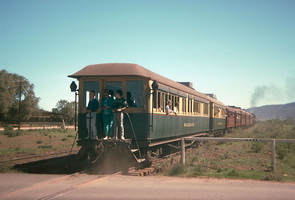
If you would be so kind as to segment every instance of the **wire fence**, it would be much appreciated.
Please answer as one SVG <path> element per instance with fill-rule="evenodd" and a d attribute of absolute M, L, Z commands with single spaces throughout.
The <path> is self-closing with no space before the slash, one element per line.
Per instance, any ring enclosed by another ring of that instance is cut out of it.
<path fill-rule="evenodd" d="M 273 139 L 255 138 L 217 138 L 199 137 L 185 137 L 181 139 L 181 164 L 185 165 L 185 141 L 211 141 L 230 142 L 271 142 L 272 146 L 272 170 L 275 171 L 276 169 L 276 143 L 279 142 L 295 143 L 295 139 Z"/>

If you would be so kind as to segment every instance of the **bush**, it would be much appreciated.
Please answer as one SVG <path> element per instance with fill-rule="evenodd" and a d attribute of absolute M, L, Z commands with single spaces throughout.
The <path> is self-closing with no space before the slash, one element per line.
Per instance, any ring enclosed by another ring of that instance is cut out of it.
<path fill-rule="evenodd" d="M 13 125 L 7 125 L 5 126 L 4 127 L 4 131 L 13 131 Z"/>
<path fill-rule="evenodd" d="M 52 145 L 41 145 L 39 146 L 37 147 L 39 148 L 52 148 Z"/>
<path fill-rule="evenodd" d="M 254 142 L 251 147 L 251 150 L 256 153 L 262 152 L 261 151 L 263 147 L 263 143 L 261 142 Z"/>
<path fill-rule="evenodd" d="M 168 173 L 169 176 L 177 176 L 182 174 L 182 172 L 183 174 L 185 170 L 185 166 L 180 164 L 177 164 L 173 166 L 172 167 Z"/>
<path fill-rule="evenodd" d="M 13 134 L 13 126 L 11 125 L 8 125 L 4 126 L 4 133 L 3 131 L 4 135 L 8 135 L 6 136 L 11 137 L 17 136 Z"/>
<path fill-rule="evenodd" d="M 260 133 L 259 129 L 257 128 L 256 127 L 253 131 L 253 135 L 254 134 L 256 135 Z"/>
<path fill-rule="evenodd" d="M 18 136 L 22 134 L 22 132 L 18 130 L 19 131 L 11 131 L 7 132 L 8 137 L 14 137 Z"/>
<path fill-rule="evenodd" d="M 279 159 L 283 159 L 288 153 L 289 151 L 288 144 L 286 143 L 278 143 L 276 146 L 276 154 L 277 154 Z"/>
<path fill-rule="evenodd" d="M 62 128 L 57 130 L 59 131 L 57 132 L 62 133 L 67 133 L 68 131 L 68 129 Z"/>
<path fill-rule="evenodd" d="M 228 171 L 226 175 L 230 177 L 238 177 L 239 175 L 239 174 L 238 170 L 232 169 L 229 171 Z"/>
<path fill-rule="evenodd" d="M 192 170 L 192 175 L 195 176 L 201 176 L 205 174 L 206 174 L 207 171 L 206 168 L 203 167 L 199 165 L 197 166 L 195 166 Z"/>
<path fill-rule="evenodd" d="M 263 179 L 263 180 L 270 181 L 282 181 L 282 178 L 279 174 L 275 173 L 270 173 L 266 175 Z"/>

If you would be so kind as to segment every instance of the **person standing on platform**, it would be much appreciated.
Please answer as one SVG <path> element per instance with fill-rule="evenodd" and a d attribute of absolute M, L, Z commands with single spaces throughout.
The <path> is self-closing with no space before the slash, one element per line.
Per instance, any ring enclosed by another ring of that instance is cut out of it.
<path fill-rule="evenodd" d="M 106 140 L 112 138 L 113 134 L 113 120 L 114 116 L 112 110 L 113 105 L 114 101 L 113 97 L 110 96 L 109 91 L 110 90 L 105 89 L 104 91 L 104 95 L 102 99 L 102 110 L 103 120 L 104 130 L 105 138 Z"/>
<path fill-rule="evenodd" d="M 87 115 L 86 116 L 87 120 L 86 121 L 87 124 L 86 124 L 88 131 L 88 136 L 84 139 L 89 139 L 94 140 L 98 139 L 97 136 L 96 119 L 96 113 L 99 107 L 99 105 L 98 101 L 95 97 L 95 91 L 91 91 L 89 95 L 90 96 L 89 99 L 90 99 L 87 107 L 86 110 Z"/>
<path fill-rule="evenodd" d="M 123 125 L 124 117 L 124 113 L 121 111 L 124 111 L 128 106 L 127 102 L 126 101 L 122 96 L 123 93 L 122 90 L 117 90 L 115 96 L 116 98 L 113 104 L 114 119 L 114 134 L 113 139 L 120 139 L 124 140 L 125 139 L 124 134 L 124 123 Z"/>

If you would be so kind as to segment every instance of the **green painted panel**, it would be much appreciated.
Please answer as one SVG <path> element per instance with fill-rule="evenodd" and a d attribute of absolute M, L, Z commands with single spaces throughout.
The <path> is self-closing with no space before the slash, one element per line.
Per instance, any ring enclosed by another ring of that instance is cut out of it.
<path fill-rule="evenodd" d="M 86 122 L 86 114 L 84 113 L 79 113 L 78 116 L 78 138 L 81 139 L 82 139 L 88 136 Z"/>
<path fill-rule="evenodd" d="M 226 119 L 215 118 L 211 118 L 212 126 L 211 124 L 212 130 L 212 131 L 224 129 L 226 129 Z"/>
<path fill-rule="evenodd" d="M 149 127 L 147 114 L 135 113 L 136 114 L 131 113 L 130 115 L 129 113 L 130 119 L 130 121 L 126 114 L 124 114 L 124 122 L 125 138 L 132 139 L 134 139 L 134 136 L 131 125 L 132 124 L 134 128 L 134 131 L 138 140 L 145 140 L 147 137 L 148 129 Z M 87 128 L 86 123 L 86 113 L 79 113 L 78 118 L 78 135 L 79 139 L 82 139 L 88 136 Z M 97 134 L 99 138 L 104 138 L 103 125 L 103 121 L 102 116 L 101 114 L 97 114 L 96 122 L 97 130 Z"/>
<path fill-rule="evenodd" d="M 147 136 L 148 138 L 149 125 L 148 114 L 144 113 L 129 113 L 130 119 L 130 121 L 127 115 L 128 114 L 124 114 L 124 122 L 125 138 L 132 139 L 134 139 L 135 138 L 133 134 L 135 133 L 137 140 L 146 140 Z M 133 124 L 133 128 L 132 130 L 132 126 Z M 133 133 L 133 131 L 134 129 L 134 133 Z"/>
<path fill-rule="evenodd" d="M 191 134 L 209 131 L 209 118 L 193 116 L 155 115 L 151 118 L 151 114 L 143 113 L 129 113 L 130 121 L 126 113 L 124 116 L 124 121 L 125 139 L 135 139 L 133 131 L 134 130 L 137 139 L 140 144 L 145 145 L 147 144 L 149 140 L 157 140 L 166 138 L 179 137 Z M 79 140 L 85 137 L 88 135 L 86 125 L 86 114 L 81 112 L 78 116 L 78 124 Z M 102 118 L 101 114 L 97 114 L 97 125 L 99 139 L 104 137 L 103 132 Z M 214 124 L 213 127 L 225 127 L 225 120 L 221 121 L 217 120 L 213 120 Z M 131 124 L 133 125 L 133 130 L 131 125 Z"/>
<path fill-rule="evenodd" d="M 171 137 L 176 137 L 195 133 L 204 132 L 209 130 L 209 118 L 200 117 L 194 116 L 175 116 L 155 115 L 154 118 L 154 122 L 153 131 L 151 131 L 149 139 L 153 140 L 155 139 L 159 139 Z"/>

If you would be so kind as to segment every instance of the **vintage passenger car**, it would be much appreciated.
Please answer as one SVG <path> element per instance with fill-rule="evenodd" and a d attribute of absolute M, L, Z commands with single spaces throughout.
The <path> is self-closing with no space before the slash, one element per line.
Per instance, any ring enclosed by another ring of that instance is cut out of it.
<path fill-rule="evenodd" d="M 79 140 L 84 141 L 88 134 L 86 126 L 86 117 L 85 110 L 88 102 L 89 91 L 95 91 L 95 96 L 100 103 L 101 101 L 103 89 L 107 89 L 114 92 L 119 89 L 123 91 L 123 96 L 127 101 L 129 106 L 126 112 L 127 117 L 124 118 L 125 134 L 125 138 L 131 139 L 133 145 L 138 144 L 139 148 L 147 148 L 185 136 L 195 135 L 199 133 L 211 133 L 217 135 L 226 131 L 228 123 L 226 116 L 226 106 L 212 96 L 201 93 L 192 88 L 190 83 L 184 83 L 176 82 L 153 72 L 137 64 L 119 63 L 102 64 L 90 65 L 71 75 L 68 76 L 79 80 L 79 91 L 78 126 Z M 98 134 L 99 138 L 104 138 L 103 132 L 102 119 L 99 107 L 96 120 Z M 167 101 L 171 101 L 171 113 L 167 113 L 165 108 Z M 235 112 L 235 118 L 241 117 L 242 113 Z M 230 122 L 232 127 L 240 125 L 236 122 Z"/>

